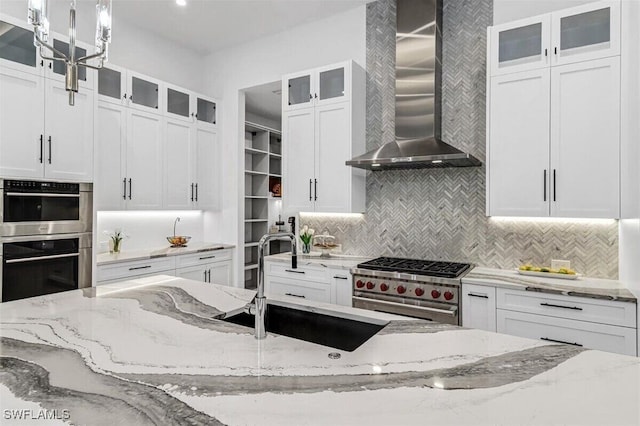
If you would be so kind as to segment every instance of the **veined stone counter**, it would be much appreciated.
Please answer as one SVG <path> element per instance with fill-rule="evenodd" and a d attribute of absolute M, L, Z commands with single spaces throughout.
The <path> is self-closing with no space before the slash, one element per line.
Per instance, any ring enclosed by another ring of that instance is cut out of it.
<path fill-rule="evenodd" d="M 190 243 L 185 247 L 165 247 L 142 250 L 123 251 L 119 253 L 101 253 L 97 255 L 97 266 L 121 262 L 140 260 L 164 257 L 175 256 L 204 252 L 234 248 L 236 246 L 232 245 L 218 243 L 198 242 Z"/>
<path fill-rule="evenodd" d="M 302 266 L 306 265 L 313 266 L 324 266 L 329 268 L 349 270 L 355 267 L 360 263 L 373 259 L 370 257 L 332 255 L 329 257 L 322 257 L 318 254 L 312 253 L 303 255 L 298 254 L 298 265 Z M 282 253 L 274 255 L 266 256 L 264 260 L 281 262 L 290 264 L 291 260 L 291 256 L 290 253 Z"/>
<path fill-rule="evenodd" d="M 632 292 L 625 287 L 621 281 L 584 277 L 573 280 L 530 276 L 520 274 L 515 270 L 507 270 L 477 267 L 462 278 L 462 283 L 470 284 L 487 285 L 495 287 L 512 288 L 547 293 L 611 300 L 626 302 L 637 303 L 637 299 Z"/>
<path fill-rule="evenodd" d="M 0 397 L 5 425 L 17 412 L 66 414 L 74 424 L 158 424 L 291 425 L 295 424 L 370 425 L 444 425 L 521 424 L 640 425 L 640 359 L 469 329 L 336 306 L 337 314 L 389 324 L 355 351 L 347 352 L 273 334 L 260 341 L 253 338 L 252 330 L 216 319 L 228 312 L 239 312 L 255 292 L 165 276 L 159 276 L 5 303 L 0 311 Z M 301 301 L 303 310 L 331 310 L 333 306 Z M 338 360 L 327 357 L 333 351 L 342 354 Z"/>

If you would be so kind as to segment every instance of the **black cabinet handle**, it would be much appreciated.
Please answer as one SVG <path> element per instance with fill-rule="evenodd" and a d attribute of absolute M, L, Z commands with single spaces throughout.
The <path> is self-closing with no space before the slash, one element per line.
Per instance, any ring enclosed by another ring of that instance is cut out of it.
<path fill-rule="evenodd" d="M 548 170 L 544 169 L 543 188 L 543 201 L 547 202 L 547 171 Z"/>
<path fill-rule="evenodd" d="M 540 340 L 542 340 L 557 343 L 565 344 L 574 346 L 583 347 L 583 345 L 578 343 L 573 343 L 560 340 L 553 339 L 544 337 L 541 337 Z"/>
<path fill-rule="evenodd" d="M 203 271 L 204 276 L 203 281 L 203 282 L 207 282 L 207 271 L 205 271 L 207 270 Z"/>
<path fill-rule="evenodd" d="M 303 295 L 298 295 L 290 293 L 285 293 L 286 296 L 291 296 L 293 297 L 304 298 L 302 299 L 307 298 Z"/>
<path fill-rule="evenodd" d="M 290 269 L 286 269 L 285 271 L 287 272 L 301 274 L 305 274 L 305 271 L 294 270 Z"/>
<path fill-rule="evenodd" d="M 44 149 L 44 135 L 41 134 L 40 137 L 40 153 L 39 162 L 42 163 L 43 163 Z"/>
<path fill-rule="evenodd" d="M 309 99 L 312 100 L 313 98 L 313 96 L 310 92 L 309 97 Z"/>
<path fill-rule="evenodd" d="M 126 93 L 124 93 L 123 98 L 125 101 L 127 98 L 127 97 Z"/>
<path fill-rule="evenodd" d="M 317 201 L 318 197 L 317 192 L 317 183 L 318 183 L 317 179 L 314 179 L 314 201 Z"/>
<path fill-rule="evenodd" d="M 194 200 L 194 183 L 191 183 L 191 202 L 195 201 Z"/>
<path fill-rule="evenodd" d="M 128 196 L 130 201 L 132 198 L 132 180 L 133 179 L 129 178 L 129 194 Z"/>
<path fill-rule="evenodd" d="M 554 169 L 553 172 L 553 200 L 555 203 L 556 199 L 556 169 Z"/>
<path fill-rule="evenodd" d="M 41 60 L 40 62 L 40 66 L 44 66 L 44 60 Z"/>
<path fill-rule="evenodd" d="M 126 184 L 126 178 L 124 178 L 123 181 L 123 200 L 126 200 L 127 195 Z"/>
<path fill-rule="evenodd" d="M 195 200 L 197 203 L 198 199 L 198 185 L 196 182 L 195 187 Z"/>
<path fill-rule="evenodd" d="M 579 307 L 575 306 L 566 306 L 554 304 L 550 304 L 545 302 L 539 304 L 542 306 L 567 309 L 574 310 L 582 311 L 583 309 Z"/>
<path fill-rule="evenodd" d="M 144 265 L 146 266 L 134 267 L 129 268 L 130 271 L 137 270 L 146 269 L 151 268 L 151 265 Z"/>
<path fill-rule="evenodd" d="M 544 53 L 546 58 L 548 55 L 548 49 L 545 48 Z"/>
<path fill-rule="evenodd" d="M 337 279 L 341 279 L 345 280 L 349 279 L 347 277 L 339 276 L 335 276 L 332 278 Z"/>
<path fill-rule="evenodd" d="M 314 95 L 315 99 L 318 99 L 318 96 L 316 92 Z"/>
<path fill-rule="evenodd" d="M 312 201 L 312 179 L 309 179 L 309 201 Z"/>
<path fill-rule="evenodd" d="M 199 260 L 203 260 L 216 258 L 216 256 L 214 255 L 210 255 L 212 256 L 208 256 L 200 257 Z"/>
<path fill-rule="evenodd" d="M 48 162 L 50 164 L 52 164 L 52 137 L 50 136 L 49 135 L 48 140 L 49 149 Z"/>
<path fill-rule="evenodd" d="M 208 282 L 211 283 L 211 269 L 209 269 L 208 272 Z"/>
<path fill-rule="evenodd" d="M 557 55 L 557 47 L 554 47 L 554 54 Z"/>
<path fill-rule="evenodd" d="M 51 70 L 52 68 L 52 64 L 51 61 L 48 65 Z"/>
<path fill-rule="evenodd" d="M 468 293 L 468 296 L 480 298 L 489 299 L 488 295 L 483 295 L 471 293 Z"/>

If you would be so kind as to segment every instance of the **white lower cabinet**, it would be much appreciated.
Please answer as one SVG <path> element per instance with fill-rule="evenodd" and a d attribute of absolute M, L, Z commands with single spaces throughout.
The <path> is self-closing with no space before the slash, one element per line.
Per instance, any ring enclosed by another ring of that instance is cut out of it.
<path fill-rule="evenodd" d="M 485 330 L 495 332 L 496 330 L 496 291 L 495 287 L 475 285 L 471 284 L 462 284 L 462 326 L 465 327 Z"/>
<path fill-rule="evenodd" d="M 327 303 L 351 306 L 351 296 L 352 292 L 350 272 L 340 269 L 332 269 L 321 266 L 300 266 L 294 270 L 287 264 L 280 262 L 273 262 L 265 261 L 265 293 L 269 298 L 269 295 L 278 295 L 287 296 Z"/>
<path fill-rule="evenodd" d="M 637 355 L 637 340 L 636 305 L 633 303 L 595 299 L 590 298 L 539 293 L 529 291 L 498 288 L 496 292 L 497 298 L 497 332 L 559 343 L 564 343 L 589 348 L 635 356 Z"/>
<path fill-rule="evenodd" d="M 126 261 L 97 266 L 97 278 L 96 280 L 98 285 L 114 281 L 120 281 L 131 278 L 161 274 L 174 275 L 175 269 L 175 259 L 169 257 L 165 258 L 150 259 L 130 261 Z"/>

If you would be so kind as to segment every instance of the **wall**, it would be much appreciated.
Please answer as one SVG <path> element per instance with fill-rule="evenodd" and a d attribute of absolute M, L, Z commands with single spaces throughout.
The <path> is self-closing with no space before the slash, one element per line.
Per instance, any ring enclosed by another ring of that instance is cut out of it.
<path fill-rule="evenodd" d="M 220 136 L 223 148 L 222 175 L 227 177 L 224 182 L 223 201 L 224 210 L 220 213 L 205 214 L 205 235 L 219 235 L 223 241 L 235 241 L 241 247 L 244 236 L 238 220 L 243 216 L 243 171 L 239 169 L 244 141 L 244 95 L 240 90 L 279 80 L 285 74 L 351 59 L 364 66 L 366 58 L 365 27 L 365 6 L 359 6 L 328 18 L 313 22 L 258 40 L 214 53 L 206 58 L 206 86 L 217 98 L 222 99 L 220 120 L 223 124 Z M 241 282 L 243 274 L 235 273 Z M 236 264 L 239 272 L 243 266 Z"/>
<path fill-rule="evenodd" d="M 546 13 L 571 7 L 577 6 L 598 0 L 494 0 L 493 9 L 493 22 L 495 25 L 519 19 Z"/>
<path fill-rule="evenodd" d="M 203 69 L 204 59 L 194 51 L 190 51 L 182 46 L 163 38 L 138 29 L 134 23 L 130 23 L 118 16 L 118 4 L 116 1 L 113 7 L 113 25 L 112 42 L 109 48 L 109 62 L 201 93 L 208 94 L 203 84 L 204 76 Z M 80 1 L 77 6 L 77 39 L 92 45 L 95 35 L 95 1 L 86 2 Z M 69 10 L 69 1 L 50 1 L 50 14 L 51 30 L 65 35 L 68 34 Z M 0 12 L 17 18 L 26 22 L 27 10 L 27 0 L 0 0 Z"/>
<path fill-rule="evenodd" d="M 367 173 L 367 214 L 347 217 L 301 214 L 300 226 L 306 224 L 320 231 L 327 229 L 342 242 L 345 254 L 378 255 L 473 262 L 479 265 L 510 269 L 522 263 L 549 264 L 551 259 L 569 259 L 578 271 L 592 276 L 616 278 L 618 271 L 618 226 L 616 221 L 507 220 L 487 218 L 485 214 L 485 167 L 459 169 L 404 170 Z M 444 1 L 443 32 L 443 139 L 483 160 L 485 155 L 486 28 L 492 21 L 492 0 Z M 393 138 L 394 102 L 393 92 L 395 85 L 392 77 L 395 21 L 393 0 L 381 0 L 368 6 L 367 17 L 367 65 L 368 75 L 367 148 L 372 149 Z"/>

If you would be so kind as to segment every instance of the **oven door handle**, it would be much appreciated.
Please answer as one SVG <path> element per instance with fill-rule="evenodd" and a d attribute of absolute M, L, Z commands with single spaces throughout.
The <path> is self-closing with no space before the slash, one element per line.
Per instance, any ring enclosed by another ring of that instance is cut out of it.
<path fill-rule="evenodd" d="M 70 253 L 68 254 L 64 254 L 45 256 L 36 257 L 24 258 L 5 260 L 5 264 L 21 263 L 45 260 L 57 259 L 73 257 L 79 257 L 80 253 Z"/>
<path fill-rule="evenodd" d="M 452 306 L 448 309 L 442 309 L 423 306 L 414 305 L 410 304 L 403 304 L 395 302 L 390 302 L 382 300 L 376 299 L 364 298 L 356 296 L 353 296 L 353 302 L 358 301 L 363 303 L 372 304 L 376 304 L 397 310 L 399 309 L 416 310 L 435 313 L 444 315 L 448 315 L 454 317 L 457 315 L 457 306 Z M 390 313 L 396 313 L 395 311 Z"/>
<path fill-rule="evenodd" d="M 60 198 L 80 198 L 80 194 L 73 194 L 51 193 L 27 193 L 11 192 L 7 192 L 6 195 L 9 196 L 32 197 L 37 197 Z"/>

